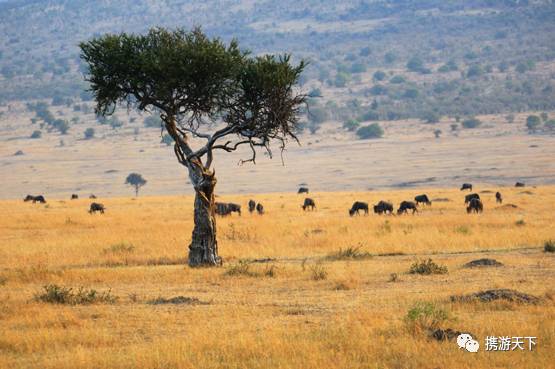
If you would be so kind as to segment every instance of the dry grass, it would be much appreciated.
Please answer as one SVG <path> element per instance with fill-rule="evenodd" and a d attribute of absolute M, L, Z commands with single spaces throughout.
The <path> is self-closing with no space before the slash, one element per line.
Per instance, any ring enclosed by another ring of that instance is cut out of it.
<path fill-rule="evenodd" d="M 268 211 L 264 216 L 246 214 L 218 220 L 219 246 L 225 263 L 222 268 L 191 269 L 183 265 L 192 226 L 192 197 L 109 198 L 101 200 L 109 210 L 103 215 L 88 215 L 88 200 L 60 201 L 49 199 L 49 206 L 12 201 L 0 201 L 0 368 L 308 368 L 456 368 L 553 367 L 553 347 L 555 343 L 555 308 L 553 304 L 555 264 L 552 254 L 543 252 L 545 242 L 555 235 L 552 209 L 555 202 L 555 187 L 537 187 L 532 195 L 521 195 L 513 188 L 502 189 L 505 200 L 518 206 L 517 210 L 498 208 L 493 196 L 483 195 L 485 209 L 482 215 L 466 215 L 459 190 L 423 189 L 412 191 L 354 193 L 310 193 L 320 206 L 318 211 L 308 214 L 300 210 L 301 196 L 286 194 L 256 195 Z M 536 352 L 464 353 L 452 342 L 437 342 L 414 332 L 432 326 L 472 332 L 483 346 L 485 335 L 538 336 Z M 453 200 L 434 204 L 417 216 L 348 216 L 347 211 L 354 199 L 374 203 L 383 198 L 397 203 L 420 193 Z M 109 291 L 114 300 L 84 305 L 48 304 L 33 298 L 46 285 L 82 287 L 84 291 Z M 543 302 L 531 306 L 507 302 L 467 303 L 451 302 L 450 296 L 506 287 L 541 297 Z M 429 259 L 448 268 L 449 274 L 423 276 L 406 273 L 416 259 Z M 463 268 L 465 262 L 491 256 L 505 265 L 497 268 Z M 221 196 L 222 201 L 247 202 L 247 196 Z"/>

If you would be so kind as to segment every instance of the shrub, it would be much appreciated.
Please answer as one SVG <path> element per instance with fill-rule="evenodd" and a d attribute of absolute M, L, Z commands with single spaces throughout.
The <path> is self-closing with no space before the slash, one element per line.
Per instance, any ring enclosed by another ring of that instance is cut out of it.
<path fill-rule="evenodd" d="M 328 274 L 327 270 L 321 265 L 317 264 L 310 267 L 311 278 L 316 281 L 323 280 L 327 279 Z"/>
<path fill-rule="evenodd" d="M 407 69 L 414 72 L 420 72 L 424 69 L 424 65 L 423 61 L 419 58 L 415 56 L 408 60 L 408 61 L 406 65 Z"/>
<path fill-rule="evenodd" d="M 371 258 L 373 255 L 366 251 L 362 251 L 362 245 L 356 246 L 351 246 L 345 249 L 339 249 L 337 252 L 329 254 L 327 257 L 328 260 L 359 260 Z"/>
<path fill-rule="evenodd" d="M 409 99 L 414 99 L 418 97 L 419 96 L 419 92 L 418 90 L 414 88 L 411 88 L 404 91 L 403 97 Z"/>
<path fill-rule="evenodd" d="M 359 120 L 364 121 L 375 120 L 379 120 L 379 113 L 373 110 L 370 110 L 365 113 L 361 115 Z"/>
<path fill-rule="evenodd" d="M 403 76 L 399 75 L 396 75 L 390 79 L 390 83 L 395 84 L 401 84 L 405 82 L 406 80 Z"/>
<path fill-rule="evenodd" d="M 421 119 L 427 123 L 434 124 L 432 123 L 437 123 L 440 121 L 441 117 L 438 113 L 432 111 L 428 111 L 428 112 L 423 113 Z"/>
<path fill-rule="evenodd" d="M 371 139 L 380 138 L 383 136 L 384 132 L 380 125 L 377 123 L 373 123 L 369 125 L 359 128 L 356 132 L 357 136 L 361 139 Z"/>
<path fill-rule="evenodd" d="M 318 88 L 314 88 L 316 89 L 312 89 L 308 94 L 309 97 L 313 98 L 318 97 L 322 97 L 322 93 L 320 89 Z"/>
<path fill-rule="evenodd" d="M 540 118 L 538 116 L 534 115 L 531 115 L 527 117 L 526 122 L 526 126 L 528 129 L 528 130 L 532 131 L 536 130 L 539 126 L 541 122 Z"/>
<path fill-rule="evenodd" d="M 411 274 L 429 275 L 434 274 L 444 274 L 448 273 L 447 267 L 439 265 L 432 261 L 432 258 L 424 261 L 417 261 L 411 265 L 409 272 Z"/>
<path fill-rule="evenodd" d="M 478 127 L 481 125 L 481 121 L 479 119 L 475 118 L 470 118 L 463 121 L 462 124 L 463 127 L 469 129 L 473 129 Z"/>
<path fill-rule="evenodd" d="M 357 120 L 353 119 L 351 119 L 343 123 L 343 128 L 349 131 L 355 131 L 360 125 L 360 124 Z"/>
<path fill-rule="evenodd" d="M 160 118 L 152 115 L 147 117 L 144 120 L 144 126 L 150 128 L 160 128 L 162 124 L 162 122 Z"/>
<path fill-rule="evenodd" d="M 436 139 L 440 138 L 440 136 L 442 132 L 440 129 L 436 129 L 435 131 L 434 129 L 434 135 Z"/>
<path fill-rule="evenodd" d="M 118 298 L 111 295 L 111 290 L 103 292 L 99 292 L 93 289 L 87 289 L 80 287 L 75 293 L 72 288 L 70 288 L 51 284 L 43 287 L 43 291 L 39 293 L 35 294 L 35 300 L 42 302 L 56 304 L 60 304 L 77 305 L 82 304 L 105 303 L 114 304 Z"/>
<path fill-rule="evenodd" d="M 544 247 L 544 252 L 548 252 L 552 253 L 555 252 L 555 240 L 549 240 L 545 242 Z"/>
<path fill-rule="evenodd" d="M 441 324 L 450 319 L 449 313 L 444 309 L 431 302 L 416 302 L 408 311 L 404 319 L 408 331 L 412 333 L 420 333 L 432 329 L 437 329 Z"/>
<path fill-rule="evenodd" d="M 383 81 L 385 79 L 386 75 L 386 73 L 380 70 L 377 70 L 373 75 L 373 79 L 376 81 Z"/>
<path fill-rule="evenodd" d="M 375 95 L 383 95 L 387 94 L 387 89 L 385 86 L 378 84 L 376 84 L 369 89 L 370 94 Z"/>
<path fill-rule="evenodd" d="M 42 134 L 43 133 L 39 130 L 34 130 L 36 131 L 33 131 L 30 137 L 30 138 L 35 139 L 41 138 Z"/>
<path fill-rule="evenodd" d="M 87 128 L 84 132 L 84 139 L 87 140 L 94 138 L 95 132 L 93 128 Z"/>

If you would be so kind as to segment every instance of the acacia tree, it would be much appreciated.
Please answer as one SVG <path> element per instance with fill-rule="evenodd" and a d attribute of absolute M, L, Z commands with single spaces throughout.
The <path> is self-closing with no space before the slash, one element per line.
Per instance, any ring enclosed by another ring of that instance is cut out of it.
<path fill-rule="evenodd" d="M 289 138 L 297 141 L 298 117 L 307 97 L 295 90 L 295 86 L 305 66 L 304 61 L 292 66 L 289 55 L 255 57 L 240 49 L 235 39 L 227 45 L 218 38 L 210 39 L 198 28 L 189 31 L 154 28 L 144 35 L 125 34 L 108 34 L 80 44 L 82 58 L 90 67 L 85 77 L 96 101 L 97 114 L 110 115 L 120 103 L 144 111 L 159 114 L 163 127 L 174 141 L 174 151 L 179 163 L 185 167 L 195 191 L 194 212 L 194 226 L 188 260 L 190 266 L 217 265 L 221 263 L 217 248 L 214 197 L 216 178 L 212 167 L 214 151 L 232 152 L 244 145 L 250 148 L 252 155 L 241 162 L 255 162 L 257 149 L 264 149 L 271 156 L 270 143 L 276 140 L 282 151 Z M 191 137 L 199 138 L 202 144 L 195 145 Z"/>
<path fill-rule="evenodd" d="M 137 173 L 130 173 L 126 178 L 125 184 L 127 184 L 134 187 L 135 189 L 135 196 L 138 197 L 138 195 L 139 189 L 147 183 L 147 180 L 143 178 L 141 174 Z"/>

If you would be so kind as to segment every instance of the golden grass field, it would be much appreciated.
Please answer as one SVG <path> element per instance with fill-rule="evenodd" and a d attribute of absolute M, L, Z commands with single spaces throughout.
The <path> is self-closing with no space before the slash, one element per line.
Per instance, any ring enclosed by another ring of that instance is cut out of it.
<path fill-rule="evenodd" d="M 88 215 L 89 200 L 48 200 L 47 206 L 15 200 L 0 201 L 0 368 L 319 368 L 469 368 L 555 368 L 555 255 L 543 252 L 544 242 L 555 237 L 555 187 L 500 188 L 477 186 L 476 191 L 502 191 L 506 204 L 515 204 L 518 208 L 496 206 L 492 193 L 481 193 L 485 208 L 482 215 L 467 215 L 463 205 L 463 193 L 454 189 L 417 189 L 382 192 L 311 193 L 319 209 L 304 213 L 300 208 L 304 196 L 293 194 L 260 194 L 252 197 L 265 205 L 265 216 L 245 214 L 218 219 L 219 249 L 224 261 L 223 267 L 192 269 L 184 265 L 192 227 L 192 197 L 99 198 L 107 209 L 105 214 Z M 473 333 L 483 347 L 485 336 L 537 336 L 537 345 L 533 351 L 485 352 L 482 347 L 476 355 L 459 350 L 455 342 L 439 342 L 428 338 L 425 332 L 411 331 L 404 320 L 408 310 L 417 302 L 431 302 L 451 315 L 440 326 Z M 347 211 L 354 199 L 374 203 L 383 198 L 397 203 L 425 192 L 433 199 L 446 198 L 451 201 L 435 202 L 418 215 L 349 217 Z M 68 305 L 39 302 L 33 298 L 46 284 L 108 291 L 118 299 L 114 302 L 85 305 Z M 473 303 L 450 302 L 450 295 L 470 293 L 493 288 L 510 288 L 542 298 L 537 306 L 505 302 Z M 428 258 L 448 267 L 448 274 L 424 276 L 407 273 L 414 260 Z M 354 247 L 372 254 L 371 258 L 339 260 L 328 257 L 343 248 Z M 201 304 L 152 305 L 151 300 L 180 296 L 196 298 Z M 486 256 L 504 263 L 502 267 L 463 268 L 465 263 Z M 226 195 L 217 200 L 240 202 L 245 208 L 249 197 Z M 247 273 L 233 275 L 241 260 L 250 260 Z M 393 272 L 399 276 L 396 282 L 389 281 Z M 252 260 L 271 258 L 263 264 Z"/>

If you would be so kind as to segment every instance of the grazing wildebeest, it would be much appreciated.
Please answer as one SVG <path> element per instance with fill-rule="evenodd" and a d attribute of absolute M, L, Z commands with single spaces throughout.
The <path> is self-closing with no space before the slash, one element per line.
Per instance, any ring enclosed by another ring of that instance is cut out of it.
<path fill-rule="evenodd" d="M 41 203 L 46 203 L 45 197 L 41 195 L 35 196 L 31 195 L 27 195 L 24 200 L 26 202 L 31 201 L 34 203 L 38 202 Z"/>
<path fill-rule="evenodd" d="M 260 203 L 259 202 L 256 206 L 257 213 L 261 215 L 264 214 L 264 208 L 262 204 Z"/>
<path fill-rule="evenodd" d="M 415 197 L 414 200 L 416 201 L 416 205 L 418 205 L 422 203 L 427 205 L 431 205 L 432 204 L 427 195 L 426 194 L 422 194 Z"/>
<path fill-rule="evenodd" d="M 72 194 L 71 196 L 71 200 L 78 199 L 78 195 L 76 194 Z"/>
<path fill-rule="evenodd" d="M 98 211 L 99 212 L 103 214 L 105 210 L 105 209 L 104 205 L 99 203 L 94 202 L 90 204 L 90 208 L 89 213 L 92 214 Z"/>
<path fill-rule="evenodd" d="M 525 183 L 523 182 L 516 182 L 515 185 L 515 187 L 525 187 Z"/>
<path fill-rule="evenodd" d="M 388 212 L 391 214 L 393 211 L 393 206 L 391 203 L 381 200 L 379 203 L 373 206 L 374 213 L 379 214 L 385 214 Z"/>
<path fill-rule="evenodd" d="M 496 192 L 495 196 L 496 198 L 496 202 L 498 203 L 502 203 L 503 201 L 502 196 L 500 192 Z"/>
<path fill-rule="evenodd" d="M 249 199 L 248 206 L 249 211 L 251 214 L 254 210 L 255 211 L 256 206 L 256 202 L 255 201 L 251 199 L 250 201 Z"/>
<path fill-rule="evenodd" d="M 350 210 L 349 211 L 349 215 L 352 216 L 355 214 L 359 215 L 359 211 L 362 210 L 364 211 L 365 215 L 368 215 L 369 211 L 368 204 L 364 202 L 363 202 L 358 201 L 354 202 Z"/>
<path fill-rule="evenodd" d="M 241 214 L 241 205 L 233 203 L 228 203 L 227 206 L 230 212 L 237 212 L 240 216 Z"/>
<path fill-rule="evenodd" d="M 466 209 L 468 214 L 469 214 L 473 211 L 476 213 L 481 213 L 483 210 L 483 205 L 479 198 L 473 198 L 469 203 L 468 207 Z"/>
<path fill-rule="evenodd" d="M 463 183 L 460 189 L 461 191 L 464 190 L 468 189 L 468 190 L 472 191 L 473 187 L 472 184 L 468 183 Z"/>
<path fill-rule="evenodd" d="M 225 216 L 230 215 L 231 211 L 229 210 L 228 205 L 229 204 L 225 203 L 216 202 L 215 205 L 215 213 L 221 216 Z"/>
<path fill-rule="evenodd" d="M 398 210 L 397 209 L 397 214 L 399 214 L 399 215 L 404 213 L 407 214 L 408 212 L 408 210 L 412 210 L 412 212 L 413 214 L 417 212 L 418 212 L 417 208 L 415 203 L 411 201 L 402 201 Z"/>
<path fill-rule="evenodd" d="M 480 196 L 476 193 L 474 193 L 465 196 L 465 204 L 468 204 L 472 199 L 476 199 L 480 200 Z"/>
<path fill-rule="evenodd" d="M 305 198 L 304 202 L 305 203 L 301 206 L 303 210 L 307 210 L 307 208 L 310 208 L 312 210 L 314 210 L 316 206 L 314 200 L 310 198 Z"/>
<path fill-rule="evenodd" d="M 306 187 L 300 187 L 298 190 L 298 194 L 306 193 L 307 194 L 309 193 L 309 189 Z"/>
<path fill-rule="evenodd" d="M 89 197 L 89 199 L 96 199 L 97 197 L 93 194 L 92 193 Z"/>

